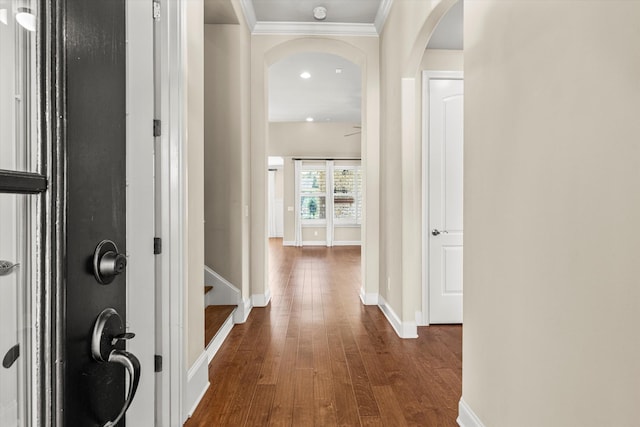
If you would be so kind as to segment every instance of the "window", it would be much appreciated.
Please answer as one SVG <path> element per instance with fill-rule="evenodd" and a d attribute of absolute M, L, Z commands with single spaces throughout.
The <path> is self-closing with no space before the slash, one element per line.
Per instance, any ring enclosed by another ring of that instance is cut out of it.
<path fill-rule="evenodd" d="M 326 198 L 327 194 L 326 175 L 326 171 L 323 166 L 322 169 L 316 168 L 306 168 L 301 170 L 300 183 L 300 204 L 301 219 L 305 222 L 324 222 L 326 219 Z"/>
<path fill-rule="evenodd" d="M 361 188 L 362 180 L 360 167 L 356 166 L 335 166 L 333 174 L 334 222 L 337 224 L 347 224 L 356 225 L 361 224 Z"/>
<path fill-rule="evenodd" d="M 362 171 L 359 160 L 314 160 L 304 161 L 294 158 L 295 178 L 295 246 L 304 246 L 303 235 L 307 237 L 309 244 L 316 244 L 324 238 L 327 246 L 334 246 L 334 240 L 339 244 L 352 244 L 360 239 L 360 228 L 362 221 Z M 326 228 L 326 232 L 319 238 L 319 229 Z"/>

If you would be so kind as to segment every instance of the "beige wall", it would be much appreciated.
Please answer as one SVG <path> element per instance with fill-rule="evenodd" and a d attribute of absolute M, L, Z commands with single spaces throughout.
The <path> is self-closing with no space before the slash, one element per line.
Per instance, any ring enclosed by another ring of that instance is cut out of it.
<path fill-rule="evenodd" d="M 185 317 L 186 367 L 191 367 L 204 350 L 204 297 L 203 290 L 204 234 L 203 224 L 204 216 L 204 181 L 203 142 L 204 108 L 203 87 L 204 83 L 203 32 L 203 3 L 199 1 L 186 1 L 185 6 L 185 19 L 188 29 L 185 50 L 185 103 L 185 144 L 184 148 L 186 165 L 185 194 L 186 201 L 184 258 L 185 262 Z"/>
<path fill-rule="evenodd" d="M 205 25 L 205 126 L 205 201 L 205 264 L 241 290 L 244 298 L 248 298 L 248 244 L 248 219 L 245 215 L 245 208 L 248 204 L 248 192 L 249 172 L 248 161 L 249 133 L 249 102 L 250 36 L 245 24 L 233 25 Z"/>
<path fill-rule="evenodd" d="M 269 128 L 268 156 L 329 157 L 361 157 L 361 141 L 360 134 L 345 137 L 344 135 L 355 131 L 353 126 L 360 125 L 355 123 L 318 123 L 296 122 L 271 122 Z"/>
<path fill-rule="evenodd" d="M 640 341 L 637 334 L 640 323 L 640 247 L 640 140 L 640 50 L 636 48 L 640 37 L 640 1 L 604 1 L 508 2 L 498 0 L 465 2 L 465 262 L 463 398 L 486 426 L 637 426 L 640 397 Z"/>
<path fill-rule="evenodd" d="M 422 228 L 421 181 L 420 67 L 431 32 L 455 0 L 431 1 L 397 0 L 393 4 L 380 40 L 381 76 L 381 144 L 380 255 L 379 276 L 381 281 L 380 294 L 404 323 L 415 324 L 416 312 L 421 311 L 422 255 L 422 244 L 421 233 L 415 233 Z"/>
<path fill-rule="evenodd" d="M 445 71 L 463 71 L 464 59 L 463 50 L 451 50 L 427 49 L 423 56 L 420 68 L 422 70 Z"/>
<path fill-rule="evenodd" d="M 363 234 L 365 238 L 365 245 L 363 249 L 363 281 L 367 293 L 378 293 L 379 211 L 379 104 L 379 39 L 375 37 L 311 36 L 252 35 L 251 116 L 252 125 L 251 164 L 252 169 L 251 182 L 251 272 L 252 294 L 264 294 L 268 291 L 267 274 L 267 155 L 269 132 L 267 108 L 268 100 L 267 86 L 268 67 L 278 60 L 295 53 L 315 51 L 338 54 L 358 64 L 363 69 L 363 141 L 362 148 L 363 168 L 365 175 L 365 197 Z"/>

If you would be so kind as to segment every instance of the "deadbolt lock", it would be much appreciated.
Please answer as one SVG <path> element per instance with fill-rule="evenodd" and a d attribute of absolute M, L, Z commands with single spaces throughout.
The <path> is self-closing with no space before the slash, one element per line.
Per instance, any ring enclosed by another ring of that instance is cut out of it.
<path fill-rule="evenodd" d="M 107 240 L 103 240 L 98 245 L 94 253 L 93 262 L 93 269 L 94 275 L 97 281 L 102 284 L 108 284 L 112 282 L 116 276 L 124 272 L 127 264 L 126 256 L 118 252 L 118 249 L 114 242 Z"/>

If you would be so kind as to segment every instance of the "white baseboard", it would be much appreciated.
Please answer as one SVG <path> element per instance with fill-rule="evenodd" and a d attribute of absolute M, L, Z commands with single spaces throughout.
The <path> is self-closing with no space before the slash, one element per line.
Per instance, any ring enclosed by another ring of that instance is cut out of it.
<path fill-rule="evenodd" d="M 477 416 L 466 403 L 462 397 L 459 402 L 459 415 L 456 421 L 460 427 L 485 427 L 481 420 Z"/>
<path fill-rule="evenodd" d="M 251 300 L 250 298 L 245 298 L 239 305 L 238 303 L 238 308 L 234 312 L 233 320 L 235 324 L 240 324 L 245 323 L 251 311 L 252 307 Z"/>
<path fill-rule="evenodd" d="M 214 288 L 205 295 L 205 306 L 214 305 L 239 305 L 241 298 L 241 294 L 240 290 L 217 273 L 206 266 L 204 268 L 204 284 L 212 286 Z"/>
<path fill-rule="evenodd" d="M 189 408 L 188 411 L 183 418 L 185 420 L 191 417 L 195 411 L 199 403 L 206 392 L 210 384 L 209 382 L 207 352 L 204 351 L 189 370 L 187 374 L 187 379 L 184 397 L 184 403 L 183 408 Z"/>
<path fill-rule="evenodd" d="M 378 305 L 379 299 L 379 294 L 377 293 L 365 293 L 364 289 L 362 288 L 361 287 L 360 294 L 360 298 L 361 300 L 364 305 Z"/>
<path fill-rule="evenodd" d="M 332 246 L 361 246 L 361 241 L 334 241 Z M 304 246 L 327 246 L 326 241 L 303 241 L 302 244 Z M 296 246 L 295 241 L 283 241 L 283 246 Z"/>
<path fill-rule="evenodd" d="M 251 302 L 253 307 L 266 307 L 269 303 L 271 298 L 271 294 L 270 289 L 267 289 L 266 293 L 264 294 L 253 294 L 251 297 Z"/>
<path fill-rule="evenodd" d="M 380 294 L 378 305 L 387 319 L 394 329 L 397 334 L 400 338 L 409 339 L 417 338 L 417 326 L 415 321 L 406 322 L 402 322 L 400 318 L 382 296 Z"/>
<path fill-rule="evenodd" d="M 321 246 L 325 247 L 327 246 L 327 242 L 325 241 L 303 241 L 302 244 L 304 246 Z"/>
<path fill-rule="evenodd" d="M 333 246 L 361 246 L 361 241 L 334 241 L 333 244 Z"/>
<path fill-rule="evenodd" d="M 207 355 L 207 363 L 210 363 L 213 358 L 220 348 L 233 328 L 234 322 L 234 317 L 236 309 L 229 318 L 225 321 L 212 340 L 207 346 L 205 351 Z"/>

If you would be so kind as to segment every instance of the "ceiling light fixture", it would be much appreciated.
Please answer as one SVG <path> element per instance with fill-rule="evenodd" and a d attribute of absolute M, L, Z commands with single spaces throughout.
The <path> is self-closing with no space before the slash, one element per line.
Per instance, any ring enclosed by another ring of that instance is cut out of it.
<path fill-rule="evenodd" d="M 343 70 L 342 68 L 336 68 L 335 70 L 336 74 L 342 74 Z"/>
<path fill-rule="evenodd" d="M 309 72 L 305 71 L 300 74 L 301 79 L 302 78 L 304 79 L 308 79 L 312 76 L 311 75 Z"/>
<path fill-rule="evenodd" d="M 322 6 L 318 6 L 313 9 L 313 16 L 316 20 L 320 20 L 321 21 L 327 18 L 327 10 L 326 8 Z"/>
<path fill-rule="evenodd" d="M 16 21 L 25 29 L 31 32 L 36 32 L 36 16 L 32 13 L 30 9 L 26 8 L 19 8 L 17 13 L 15 16 Z"/>
<path fill-rule="evenodd" d="M 315 119 L 311 117 L 307 117 L 306 120 L 308 122 L 313 122 L 314 120 Z"/>

